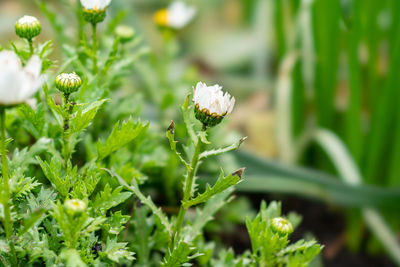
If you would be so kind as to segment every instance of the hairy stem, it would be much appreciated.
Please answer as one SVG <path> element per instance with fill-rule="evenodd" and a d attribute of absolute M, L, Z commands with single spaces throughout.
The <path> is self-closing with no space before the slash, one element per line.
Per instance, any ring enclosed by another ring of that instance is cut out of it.
<path fill-rule="evenodd" d="M 191 198 L 194 180 L 195 175 L 196 175 L 198 163 L 199 163 L 199 158 L 202 148 L 202 143 L 200 139 L 199 137 L 195 146 L 195 150 L 192 158 L 191 165 L 191 169 L 189 170 L 188 171 L 185 183 L 184 195 L 183 196 L 183 201 L 187 201 Z M 181 206 L 178 215 L 176 224 L 174 229 L 174 233 L 173 236 L 174 240 L 178 240 L 179 239 L 179 235 L 182 227 L 185 214 L 186 214 L 187 208 L 182 205 Z"/>
<path fill-rule="evenodd" d="M 92 23 L 92 56 L 93 70 L 93 74 L 96 75 L 98 71 L 97 60 L 97 51 L 98 47 L 97 40 L 97 30 L 96 23 Z"/>
<path fill-rule="evenodd" d="M 11 194 L 9 186 L 9 173 L 8 169 L 7 148 L 6 149 L 7 143 L 5 131 L 5 108 L 1 106 L 0 111 L 0 136 L 1 134 L 0 148 L 2 168 L 3 184 L 5 199 L 3 203 L 4 211 L 4 224 L 6 235 L 6 237 L 9 242 L 10 249 L 16 263 L 17 259 L 15 250 L 14 241 L 12 237 L 13 233 L 13 225 L 11 215 L 11 211 L 9 201 L 10 203 Z"/>

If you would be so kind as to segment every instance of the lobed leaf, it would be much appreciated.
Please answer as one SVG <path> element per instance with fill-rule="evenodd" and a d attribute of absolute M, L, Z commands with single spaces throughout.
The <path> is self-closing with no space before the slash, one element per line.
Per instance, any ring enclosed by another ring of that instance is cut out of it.
<path fill-rule="evenodd" d="M 194 205 L 204 202 L 211 198 L 213 196 L 224 191 L 230 187 L 234 185 L 235 185 L 241 181 L 241 177 L 236 175 L 231 174 L 227 176 L 224 176 L 222 169 L 221 171 L 218 179 L 212 188 L 207 183 L 206 189 L 202 194 L 198 194 L 195 198 L 192 199 L 187 201 L 183 201 L 182 205 L 187 208 Z"/>
<path fill-rule="evenodd" d="M 131 117 L 127 122 L 123 122 L 120 126 L 119 122 L 116 123 L 111 133 L 104 144 L 98 140 L 97 146 L 98 156 L 98 160 L 103 159 L 109 155 L 113 152 L 124 146 L 130 142 L 147 129 L 149 124 L 144 125 L 140 122 L 135 123 Z"/>
<path fill-rule="evenodd" d="M 83 109 L 79 109 L 71 119 L 70 124 L 70 132 L 71 134 L 80 132 L 89 126 L 89 125 L 94 118 L 97 112 L 106 101 L 108 101 L 107 99 L 103 99 L 103 100 L 96 101 L 90 104 L 85 108 Z"/>

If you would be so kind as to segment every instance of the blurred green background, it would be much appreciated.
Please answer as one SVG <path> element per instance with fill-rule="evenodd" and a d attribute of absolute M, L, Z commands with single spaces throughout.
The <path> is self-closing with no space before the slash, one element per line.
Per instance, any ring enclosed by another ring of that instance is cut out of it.
<path fill-rule="evenodd" d="M 399 89 L 400 55 L 400 0 L 214 0 L 186 1 L 197 8 L 197 16 L 191 24 L 171 37 L 163 35 L 153 21 L 153 12 L 168 5 L 169 1 L 153 0 L 114 0 L 109 11 L 115 17 L 120 17 L 122 22 L 132 26 L 152 52 L 133 69 L 132 84 L 123 84 L 128 88 L 134 86 L 149 103 L 161 105 L 160 115 L 156 116 L 150 104 L 143 116 L 152 121 L 159 119 L 154 125 L 164 129 L 175 115 L 177 108 L 196 80 L 200 79 L 210 83 L 218 83 L 237 98 L 235 110 L 226 123 L 228 130 L 249 136 L 242 152 L 235 153 L 235 160 L 247 168 L 245 181 L 238 186 L 238 191 L 256 200 L 264 197 L 281 199 L 304 216 L 306 232 L 334 232 L 335 236 L 324 239 L 326 235 L 317 236 L 325 246 L 324 255 L 327 266 L 391 266 L 392 262 L 400 265 L 399 229 L 400 193 L 400 93 Z M 65 7 L 75 1 L 42 1 L 50 4 L 48 10 L 36 0 L 0 0 L 0 44 L 5 48 L 14 37 L 13 23 L 24 14 L 35 15 L 42 21 L 43 29 L 40 40 L 55 39 L 53 59 L 61 61 L 63 38 L 76 38 L 74 14 Z M 54 29 L 54 25 L 67 25 L 60 29 Z M 292 203 L 303 202 L 300 208 Z M 52 27 L 49 18 L 54 20 Z"/>

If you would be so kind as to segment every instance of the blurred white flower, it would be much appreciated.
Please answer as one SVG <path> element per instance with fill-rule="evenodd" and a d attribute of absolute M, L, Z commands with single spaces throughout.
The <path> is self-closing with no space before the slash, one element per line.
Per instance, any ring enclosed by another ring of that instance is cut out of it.
<path fill-rule="evenodd" d="M 166 9 L 159 10 L 155 15 L 155 22 L 161 26 L 167 26 L 176 29 L 180 29 L 186 26 L 194 17 L 196 13 L 196 9 L 192 6 L 188 6 L 185 2 L 181 1 L 175 1 Z"/>
<path fill-rule="evenodd" d="M 103 10 L 108 7 L 111 1 L 112 0 L 80 0 L 81 4 L 84 8 L 84 9 L 91 10 Z"/>
<path fill-rule="evenodd" d="M 0 105 L 14 105 L 22 103 L 26 101 L 36 93 L 42 85 L 45 77 L 40 75 L 42 62 L 39 57 L 35 55 L 29 60 L 25 67 L 23 67 L 21 62 L 15 52 L 5 50 L 0 52 Z"/>

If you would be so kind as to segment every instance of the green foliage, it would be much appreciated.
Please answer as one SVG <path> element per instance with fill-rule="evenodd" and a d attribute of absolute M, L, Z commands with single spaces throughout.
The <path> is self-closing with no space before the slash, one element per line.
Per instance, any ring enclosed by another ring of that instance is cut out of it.
<path fill-rule="evenodd" d="M 218 179 L 214 185 L 215 186 L 211 187 L 207 184 L 206 189 L 203 193 L 199 194 L 195 197 L 194 198 L 187 201 L 183 201 L 183 206 L 188 207 L 193 206 L 206 201 L 213 196 L 223 192 L 229 188 L 230 187 L 235 185 L 240 182 L 241 178 L 237 175 L 231 174 L 227 176 L 224 176 L 222 169 Z"/>
<path fill-rule="evenodd" d="M 312 260 L 321 251 L 322 247 L 313 240 L 311 241 L 307 241 L 301 240 L 292 245 L 287 246 L 289 242 L 287 234 L 283 235 L 277 232 L 275 232 L 271 225 L 272 219 L 280 216 L 281 212 L 280 204 L 273 202 L 267 206 L 264 201 L 262 202 L 259 214 L 253 220 L 247 219 L 246 224 L 249 234 L 252 246 L 252 259 L 261 266 L 307 266 Z"/>
<path fill-rule="evenodd" d="M 254 214 L 249 205 L 229 206 L 236 185 L 242 181 L 243 168 L 226 176 L 223 170 L 234 170 L 235 163 L 222 164 L 218 178 L 210 185 L 203 186 L 204 175 L 217 177 L 218 169 L 210 166 L 220 161 L 209 162 L 210 157 L 220 157 L 238 148 L 246 138 L 237 139 L 230 146 L 219 141 L 214 130 L 205 127 L 196 120 L 189 95 L 183 99 L 194 80 L 194 69 L 188 68 L 176 77 L 172 68 L 177 62 L 177 32 L 160 29 L 163 51 L 161 56 L 150 52 L 144 39 L 135 33 L 131 41 L 121 39 L 114 33 L 117 26 L 129 13 L 124 10 L 96 27 L 85 22 L 80 2 L 64 0 L 54 3 L 37 0 L 36 3 L 55 31 L 55 41 L 11 42 L 9 49 L 15 52 L 24 66 L 34 54 L 42 60 L 41 74 L 48 77 L 42 88 L 33 96 L 37 102 L 1 108 L 0 143 L 1 156 L 0 217 L 0 266 L 150 266 L 301 266 L 311 261 L 321 248 L 316 242 L 301 241 L 290 245 L 287 236 L 278 235 L 271 230 L 270 219 L 280 215 L 280 205 L 272 203 L 268 208 L 264 204 L 255 219 L 246 221 L 253 249 L 238 256 L 214 236 L 219 234 L 213 226 L 221 221 L 233 229 L 237 224 L 244 223 L 244 214 Z M 60 93 L 55 86 L 54 77 L 63 72 L 75 72 L 83 81 L 78 91 Z M 114 0 L 111 7 L 102 14 L 111 17 L 120 3 Z M 287 217 L 295 227 L 300 220 L 295 215 Z M 228 214 L 235 219 L 219 218 L 219 212 L 225 208 L 224 214 Z M 165 123 L 173 119 L 178 123 L 172 123 L 164 136 Z M 180 118 L 177 106 L 183 100 Z M 60 54 L 52 56 L 53 45 Z M 71 15 L 76 17 L 76 23 L 72 23 Z M 49 30 L 44 27 L 42 32 L 47 34 Z M 150 123 L 142 123 L 141 117 Z"/>
<path fill-rule="evenodd" d="M 167 267 L 192 266 L 188 262 L 192 259 L 196 258 L 197 257 L 201 255 L 196 253 L 196 249 L 195 247 L 191 247 L 189 244 L 184 241 L 179 241 L 178 244 L 174 245 L 171 250 L 173 251 L 168 251 L 164 260 L 160 266 Z"/>
<path fill-rule="evenodd" d="M 144 125 L 140 122 L 135 123 L 131 117 L 128 121 L 124 122 L 120 125 L 119 121 L 116 123 L 111 133 L 104 144 L 98 140 L 97 146 L 98 156 L 99 160 L 103 159 L 109 155 L 113 152 L 124 146 L 130 142 L 134 139 L 140 134 L 147 129 L 148 125 Z"/>
<path fill-rule="evenodd" d="M 93 102 L 83 109 L 84 108 L 81 108 L 72 116 L 70 124 L 70 132 L 71 134 L 76 133 L 78 133 L 82 131 L 89 126 L 90 123 L 94 118 L 97 112 L 101 107 L 107 100 L 108 99 L 104 99 L 102 100 Z"/>
<path fill-rule="evenodd" d="M 118 187 L 113 190 L 112 189 L 109 184 L 106 184 L 106 185 L 103 191 L 98 193 L 96 197 L 94 198 L 93 203 L 93 207 L 95 212 L 99 214 L 103 214 L 110 209 L 120 204 L 130 197 L 133 194 L 129 192 L 121 192 L 123 188 L 122 187 Z"/>

